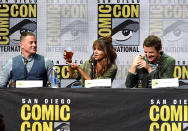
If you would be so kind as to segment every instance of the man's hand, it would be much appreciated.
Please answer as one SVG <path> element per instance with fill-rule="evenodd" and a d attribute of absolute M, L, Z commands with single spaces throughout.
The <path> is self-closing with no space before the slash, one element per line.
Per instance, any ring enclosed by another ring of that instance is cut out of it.
<path fill-rule="evenodd" d="M 136 56 L 133 61 L 132 66 L 134 66 L 136 69 L 141 63 L 142 59 L 143 59 L 141 55 L 140 54 Z"/>
<path fill-rule="evenodd" d="M 148 64 L 144 59 L 141 59 L 138 64 L 137 67 L 138 68 L 143 68 L 147 69 L 149 65 Z"/>
<path fill-rule="evenodd" d="M 134 59 L 129 71 L 131 73 L 135 74 L 136 73 L 136 69 L 140 64 L 142 59 L 143 59 L 141 55 L 139 53 Z"/>
<path fill-rule="evenodd" d="M 136 73 L 136 69 L 139 68 L 137 69 L 143 68 L 147 69 L 149 73 L 152 72 L 152 69 L 149 65 L 143 58 L 140 54 L 138 55 L 137 55 L 133 61 L 133 62 L 129 71 L 130 72 L 134 74 Z"/>
<path fill-rule="evenodd" d="M 149 73 L 152 72 L 152 69 L 148 63 L 142 58 L 139 62 L 139 63 L 137 67 L 138 68 L 143 68 L 147 69 Z"/>

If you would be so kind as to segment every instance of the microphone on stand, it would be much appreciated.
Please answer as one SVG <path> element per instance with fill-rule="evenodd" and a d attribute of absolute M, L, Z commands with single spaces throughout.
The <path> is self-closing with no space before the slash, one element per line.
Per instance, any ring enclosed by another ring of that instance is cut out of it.
<path fill-rule="evenodd" d="M 159 73 L 160 71 L 159 65 L 159 61 L 155 62 L 157 63 L 156 74 L 155 75 L 155 79 L 159 79 L 160 77 Z"/>
<path fill-rule="evenodd" d="M 93 59 L 92 59 L 94 54 L 92 52 L 92 55 L 90 57 L 89 63 L 91 63 L 91 79 L 95 78 L 94 77 L 93 73 L 94 75 L 94 73 L 93 69 L 94 71 L 94 63 Z"/>
<path fill-rule="evenodd" d="M 27 66 L 28 60 L 26 59 L 24 59 L 24 80 L 26 80 L 27 76 L 27 72 L 28 74 L 27 70 Z"/>

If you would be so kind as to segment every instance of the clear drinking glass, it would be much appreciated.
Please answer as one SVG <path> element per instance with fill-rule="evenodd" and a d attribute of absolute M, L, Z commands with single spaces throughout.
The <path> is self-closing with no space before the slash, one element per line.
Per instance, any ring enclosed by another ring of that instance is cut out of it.
<path fill-rule="evenodd" d="M 72 60 L 73 52 L 72 48 L 70 47 L 68 47 L 63 51 L 66 52 L 66 60 L 69 62 Z"/>

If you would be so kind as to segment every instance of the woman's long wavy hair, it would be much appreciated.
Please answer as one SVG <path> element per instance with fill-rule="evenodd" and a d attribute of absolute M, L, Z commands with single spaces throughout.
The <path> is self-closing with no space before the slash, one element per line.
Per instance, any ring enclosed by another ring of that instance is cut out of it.
<path fill-rule="evenodd" d="M 116 60 L 117 56 L 116 51 L 112 44 L 112 38 L 108 36 L 109 37 L 102 37 L 94 41 L 93 46 L 93 51 L 97 46 L 100 50 L 101 48 L 104 53 L 104 57 L 101 62 L 102 63 L 101 67 L 102 65 L 102 68 L 98 75 L 96 76 L 100 76 L 104 74 L 104 72 L 108 70 L 108 68 L 110 68 L 112 64 L 115 64 L 116 66 Z M 96 73 L 96 62 L 93 57 L 94 65 L 94 72 Z"/>

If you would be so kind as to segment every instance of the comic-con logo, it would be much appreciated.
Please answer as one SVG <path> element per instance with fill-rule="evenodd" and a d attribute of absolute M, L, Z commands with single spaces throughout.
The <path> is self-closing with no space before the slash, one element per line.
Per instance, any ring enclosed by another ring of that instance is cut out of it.
<path fill-rule="evenodd" d="M 138 4 L 98 4 L 98 37 L 112 36 L 112 42 L 117 52 L 140 52 L 138 51 L 139 39 L 139 27 L 140 5 Z"/>
<path fill-rule="evenodd" d="M 163 99 L 151 99 L 150 102 L 151 105 L 149 111 L 149 117 L 151 122 L 149 128 L 150 131 L 187 131 L 188 129 L 188 108 L 187 103 L 188 105 L 188 100 L 186 99 L 175 99 L 171 100 Z"/>
<path fill-rule="evenodd" d="M 69 99 L 46 99 L 42 100 L 42 101 L 36 98 L 34 99 L 27 99 L 23 98 L 22 101 L 23 106 L 22 104 L 20 111 L 20 114 L 22 122 L 20 127 L 21 131 L 26 131 L 24 130 L 33 131 L 57 131 L 69 131 L 70 129 L 70 122 L 71 112 L 70 114 L 71 108 L 70 109 L 71 100 Z"/>

